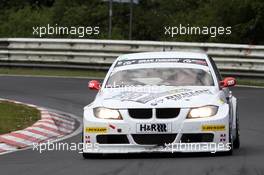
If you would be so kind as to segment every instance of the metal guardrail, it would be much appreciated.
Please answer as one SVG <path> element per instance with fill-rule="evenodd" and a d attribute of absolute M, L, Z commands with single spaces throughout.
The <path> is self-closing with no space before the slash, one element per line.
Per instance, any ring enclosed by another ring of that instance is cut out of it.
<path fill-rule="evenodd" d="M 43 67 L 62 68 L 89 69 L 96 69 L 107 70 L 110 65 L 119 55 L 127 53 L 158 51 L 200 51 L 205 52 L 211 56 L 216 62 L 219 68 L 223 74 L 237 76 L 260 77 L 264 77 L 264 46 L 228 44 L 206 43 L 167 42 L 139 41 L 102 40 L 78 39 L 40 39 L 18 38 L 8 38 L 6 39 L 0 39 L 0 65 L 5 66 Z"/>

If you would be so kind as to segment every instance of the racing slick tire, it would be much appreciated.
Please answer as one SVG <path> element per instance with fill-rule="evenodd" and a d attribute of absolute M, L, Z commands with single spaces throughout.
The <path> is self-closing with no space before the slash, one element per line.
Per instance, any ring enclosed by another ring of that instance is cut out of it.
<path fill-rule="evenodd" d="M 232 128 L 230 124 L 229 125 L 229 138 L 230 150 L 222 152 L 219 152 L 218 155 L 223 156 L 229 156 L 233 154 L 234 144 L 233 135 L 232 137 L 232 132 L 231 128 Z"/>
<path fill-rule="evenodd" d="M 229 140 L 230 146 L 230 150 L 226 152 L 226 155 L 232 155 L 233 153 L 234 146 L 234 142 L 232 132 L 233 131 L 229 130 Z M 230 131 L 231 131 L 231 132 L 230 133 Z"/>
<path fill-rule="evenodd" d="M 229 138 L 230 150 L 225 152 L 223 152 L 223 156 L 224 155 L 228 156 L 233 154 L 234 144 L 234 142 L 232 132 L 232 126 L 233 125 L 229 124 Z"/>
<path fill-rule="evenodd" d="M 239 124 L 239 120 L 237 116 L 236 118 L 236 137 L 234 141 L 234 144 L 233 145 L 235 149 L 239 149 L 240 147 L 240 135 Z"/>

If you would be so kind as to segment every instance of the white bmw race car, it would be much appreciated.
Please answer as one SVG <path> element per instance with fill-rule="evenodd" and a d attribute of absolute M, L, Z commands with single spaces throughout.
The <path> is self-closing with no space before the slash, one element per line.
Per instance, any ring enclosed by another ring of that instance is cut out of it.
<path fill-rule="evenodd" d="M 101 153 L 108 153 L 177 152 L 223 152 L 231 154 L 234 148 L 239 148 L 239 127 L 237 111 L 237 101 L 228 87 L 234 86 L 236 82 L 234 78 L 228 77 L 222 80 L 221 76 L 213 60 L 204 53 L 186 52 L 150 52 L 146 53 L 129 54 L 118 57 L 109 70 L 102 85 L 98 80 L 93 80 L 89 82 L 88 88 L 98 90 L 98 94 L 93 102 L 84 108 L 83 131 L 83 144 L 84 142 L 83 155 L 86 158 Z"/>

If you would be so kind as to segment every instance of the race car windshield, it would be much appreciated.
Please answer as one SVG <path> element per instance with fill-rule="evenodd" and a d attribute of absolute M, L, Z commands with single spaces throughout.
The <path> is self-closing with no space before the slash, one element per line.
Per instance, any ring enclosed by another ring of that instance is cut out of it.
<path fill-rule="evenodd" d="M 177 86 L 213 86 L 214 84 L 213 79 L 210 73 L 202 69 L 184 68 L 144 68 L 142 69 L 129 69 L 116 72 L 111 75 L 108 79 L 106 84 L 106 88 L 114 88 L 128 86 L 132 86 L 143 85 L 141 86 L 150 85 L 154 85 Z"/>

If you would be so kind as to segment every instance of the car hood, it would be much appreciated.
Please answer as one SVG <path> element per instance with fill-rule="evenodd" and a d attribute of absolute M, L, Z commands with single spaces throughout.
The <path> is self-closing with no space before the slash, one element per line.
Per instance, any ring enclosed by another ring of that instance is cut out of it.
<path fill-rule="evenodd" d="M 167 87 L 162 87 L 154 88 L 149 91 L 143 88 L 133 88 L 133 90 L 128 90 L 124 88 L 110 89 L 104 89 L 98 93 L 95 102 L 96 105 L 115 109 L 136 108 L 186 108 L 217 104 L 219 100 L 219 90 L 215 87 L 208 86 L 190 87 L 169 87 L 165 86 Z"/>

